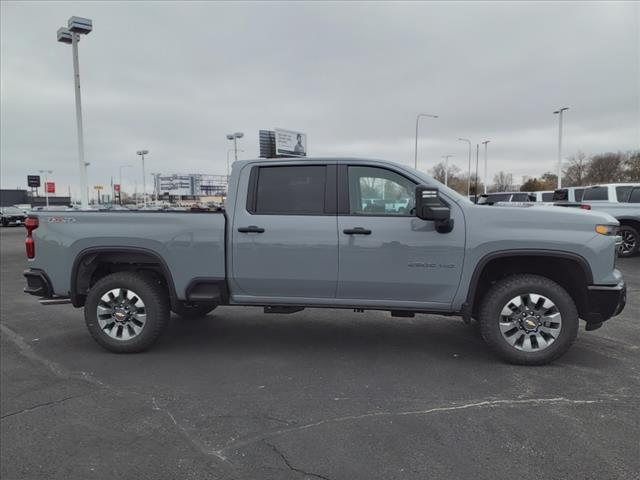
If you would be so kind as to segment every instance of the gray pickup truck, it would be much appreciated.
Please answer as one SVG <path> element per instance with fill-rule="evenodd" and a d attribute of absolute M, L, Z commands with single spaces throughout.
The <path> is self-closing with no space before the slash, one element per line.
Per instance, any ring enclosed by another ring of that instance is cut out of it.
<path fill-rule="evenodd" d="M 237 161 L 233 166 L 225 212 L 112 212 L 48 211 L 30 215 L 26 222 L 28 267 L 26 292 L 43 298 L 41 303 L 69 303 L 84 309 L 88 330 L 98 343 L 112 352 L 138 352 L 152 346 L 167 325 L 171 311 L 180 316 L 204 315 L 219 305 L 260 306 L 267 313 L 293 313 L 308 307 L 389 311 L 393 317 L 411 317 L 418 313 L 460 316 L 468 323 L 476 319 L 486 343 L 506 361 L 528 365 L 549 363 L 567 351 L 577 335 L 580 318 L 586 321 L 586 330 L 594 330 L 625 307 L 626 286 L 615 264 L 618 221 L 606 214 L 553 207 L 480 207 L 423 173 L 399 164 L 379 160 L 310 158 Z"/>

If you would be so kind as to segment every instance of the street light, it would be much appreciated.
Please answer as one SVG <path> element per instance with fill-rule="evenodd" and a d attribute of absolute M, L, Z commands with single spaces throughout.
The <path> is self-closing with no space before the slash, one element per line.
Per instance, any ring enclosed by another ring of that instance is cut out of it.
<path fill-rule="evenodd" d="M 57 38 L 58 42 L 72 45 L 74 75 L 75 97 L 79 160 L 80 178 L 81 207 L 85 209 L 88 207 L 88 193 L 86 165 L 84 159 L 84 146 L 82 120 L 79 68 L 78 45 L 81 35 L 86 35 L 92 31 L 92 20 L 73 16 L 69 18 L 67 28 L 62 27 L 57 32 Z"/>
<path fill-rule="evenodd" d="M 237 154 L 238 151 L 237 146 L 237 139 L 243 138 L 244 134 L 241 132 L 234 132 L 236 133 L 227 134 L 226 137 L 229 140 L 233 140 L 234 144 L 234 153 L 235 161 L 239 160 L 238 159 Z"/>
<path fill-rule="evenodd" d="M 121 205 L 122 203 L 122 169 L 125 168 L 133 168 L 133 165 L 127 164 L 128 165 L 123 165 L 119 166 L 119 186 L 120 184 L 119 199 Z"/>
<path fill-rule="evenodd" d="M 559 128 L 558 151 L 558 159 L 557 188 L 559 189 L 561 188 L 562 166 L 562 144 L 563 122 L 563 112 L 569 109 L 569 107 L 564 107 L 552 113 L 559 115 Z"/>
<path fill-rule="evenodd" d="M 472 145 L 470 139 L 462 138 L 458 138 L 459 141 L 463 141 L 468 143 L 469 150 L 468 161 L 468 182 L 467 195 L 469 198 L 470 194 L 470 190 L 471 172 L 471 153 Z"/>
<path fill-rule="evenodd" d="M 146 175 L 145 170 L 144 155 L 148 154 L 150 150 L 137 150 L 137 155 L 141 156 L 142 162 L 143 187 L 143 205 L 146 209 Z"/>
<path fill-rule="evenodd" d="M 486 140 L 482 142 L 481 142 L 484 146 L 484 192 L 486 195 L 487 191 L 487 144 L 490 143 L 490 140 Z"/>
<path fill-rule="evenodd" d="M 418 131 L 419 119 L 422 117 L 434 118 L 438 118 L 438 115 L 419 113 L 416 118 L 415 137 L 415 141 L 414 162 L 414 168 L 417 169 L 417 161 L 418 139 Z"/>
<path fill-rule="evenodd" d="M 49 205 L 48 190 L 48 185 L 47 174 L 51 174 L 54 172 L 51 170 L 39 170 L 39 173 L 44 174 L 45 188 L 45 192 L 46 206 L 48 209 Z"/>
<path fill-rule="evenodd" d="M 448 186 L 448 170 L 449 158 L 453 156 L 455 156 L 451 154 L 445 154 L 447 155 L 442 155 L 441 158 L 445 158 L 445 186 Z"/>

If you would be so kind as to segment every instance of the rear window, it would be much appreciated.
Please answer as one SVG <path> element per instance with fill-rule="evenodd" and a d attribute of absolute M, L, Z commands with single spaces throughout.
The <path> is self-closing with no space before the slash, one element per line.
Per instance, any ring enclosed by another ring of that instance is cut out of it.
<path fill-rule="evenodd" d="M 608 200 L 608 187 L 593 187 L 585 190 L 583 196 L 582 200 L 588 201 L 591 200 Z"/>
<path fill-rule="evenodd" d="M 258 173 L 254 213 L 285 214 L 324 214 L 324 206 L 326 175 L 326 166 L 276 166 L 274 167 L 260 167 Z"/>
<path fill-rule="evenodd" d="M 553 201 L 554 192 L 546 192 L 544 193 L 542 193 L 542 201 L 545 202 L 549 202 Z"/>
<path fill-rule="evenodd" d="M 632 186 L 620 186 L 616 187 L 616 194 L 618 202 L 622 202 L 627 203 L 629 202 L 629 197 L 634 187 Z"/>
<path fill-rule="evenodd" d="M 628 202 L 631 203 L 640 203 L 640 187 L 635 187 L 630 194 Z"/>
<path fill-rule="evenodd" d="M 510 192 L 506 194 L 489 194 L 487 198 L 487 203 L 493 203 L 509 201 L 511 197 L 511 196 Z"/>
<path fill-rule="evenodd" d="M 575 201 L 578 202 L 582 201 L 585 189 L 576 189 L 574 192 Z"/>
<path fill-rule="evenodd" d="M 531 201 L 531 197 L 526 193 L 516 193 L 515 195 L 514 193 L 511 201 L 516 202 L 526 202 Z"/>

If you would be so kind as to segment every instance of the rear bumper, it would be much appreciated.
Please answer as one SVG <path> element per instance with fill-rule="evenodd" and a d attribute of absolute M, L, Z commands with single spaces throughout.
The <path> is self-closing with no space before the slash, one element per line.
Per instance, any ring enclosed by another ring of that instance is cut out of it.
<path fill-rule="evenodd" d="M 35 296 L 47 298 L 53 298 L 53 289 L 49 279 L 44 271 L 37 269 L 29 269 L 24 271 L 24 276 L 27 282 L 27 286 L 24 288 L 24 292 Z"/>
<path fill-rule="evenodd" d="M 599 324 L 621 313 L 626 304 L 627 290 L 625 282 L 622 280 L 615 286 L 588 285 L 588 312 L 584 319 L 590 324 Z"/>

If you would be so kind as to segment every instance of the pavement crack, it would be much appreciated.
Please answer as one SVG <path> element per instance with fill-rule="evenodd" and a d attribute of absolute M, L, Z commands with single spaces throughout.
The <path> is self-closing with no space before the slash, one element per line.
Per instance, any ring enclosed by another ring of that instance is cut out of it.
<path fill-rule="evenodd" d="M 32 346 L 27 343 L 24 338 L 10 328 L 3 324 L 0 324 L 0 331 L 2 335 L 14 344 L 18 349 L 19 353 L 30 360 L 41 364 L 46 368 L 57 376 L 66 379 L 76 379 L 84 381 L 101 388 L 108 387 L 103 382 L 95 378 L 89 373 L 84 371 L 78 372 L 71 371 L 37 353 Z"/>
<path fill-rule="evenodd" d="M 366 418 L 401 416 L 419 416 L 471 409 L 476 409 L 506 407 L 513 407 L 525 405 L 538 405 L 542 404 L 553 405 L 580 405 L 601 403 L 605 401 L 619 401 L 621 398 L 611 397 L 604 399 L 594 399 L 590 400 L 570 399 L 561 397 L 553 398 L 507 399 L 482 400 L 458 405 L 437 407 L 421 410 L 400 411 L 396 412 L 382 411 L 325 419 L 298 426 L 268 432 L 227 444 L 218 451 L 221 455 L 230 450 L 236 450 L 257 442 L 287 434 L 306 430 L 327 424 L 361 420 Z"/>
<path fill-rule="evenodd" d="M 212 456 L 225 463 L 225 464 L 232 465 L 226 456 L 223 455 L 221 451 L 209 448 L 196 438 L 195 439 L 186 428 L 178 422 L 172 412 L 167 408 L 160 407 L 155 397 L 151 397 L 151 402 L 153 410 L 162 412 L 167 415 L 174 425 L 181 433 L 184 438 L 195 448 L 204 455 L 208 457 Z"/>
<path fill-rule="evenodd" d="M 81 394 L 79 395 L 75 395 L 60 399 L 48 402 L 40 403 L 24 409 L 6 414 L 1 416 L 0 420 L 10 417 L 30 412 L 41 408 L 60 404 L 72 399 L 84 397 L 90 394 Z"/>
<path fill-rule="evenodd" d="M 275 445 L 268 442 L 263 442 L 268 446 L 278 455 L 289 469 L 295 472 L 300 473 L 304 475 L 325 480 L 331 480 L 327 477 L 316 473 L 306 471 L 300 468 L 293 466 L 287 458 Z"/>

